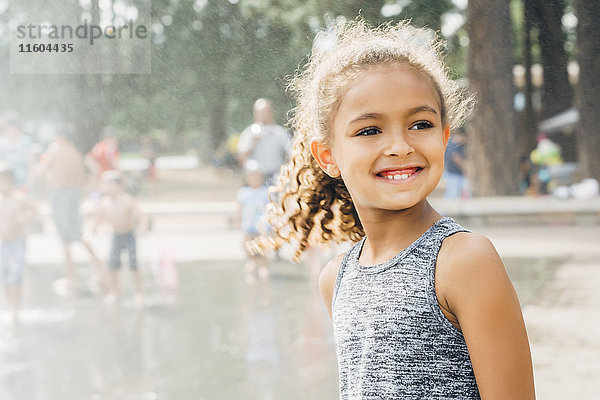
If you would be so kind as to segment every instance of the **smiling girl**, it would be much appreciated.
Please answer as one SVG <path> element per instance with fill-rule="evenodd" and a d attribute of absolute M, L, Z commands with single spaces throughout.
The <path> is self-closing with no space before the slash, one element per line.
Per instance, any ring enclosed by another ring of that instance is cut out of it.
<path fill-rule="evenodd" d="M 443 171 L 444 153 L 451 131 L 459 127 L 472 108 L 472 100 L 449 76 L 440 56 L 441 42 L 431 31 L 412 27 L 405 22 L 372 29 L 360 21 L 338 24 L 333 31 L 337 40 L 331 49 L 314 49 L 306 68 L 291 81 L 290 89 L 296 94 L 297 104 L 292 122 L 296 132 L 291 160 L 283 169 L 268 213 L 274 235 L 255 242 L 259 250 L 278 247 L 284 243 L 298 243 L 296 258 L 312 243 L 349 240 L 357 242 L 349 251 L 333 259 L 320 274 L 319 287 L 332 318 L 339 368 L 340 399 L 535 399 L 530 349 L 518 299 L 496 250 L 487 238 L 466 230 L 451 218 L 441 216 L 426 200 L 439 181 Z"/>

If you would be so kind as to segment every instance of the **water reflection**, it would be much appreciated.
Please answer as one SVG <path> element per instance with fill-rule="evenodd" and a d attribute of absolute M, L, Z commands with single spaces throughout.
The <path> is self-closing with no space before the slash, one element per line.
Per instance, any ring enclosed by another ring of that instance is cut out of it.
<path fill-rule="evenodd" d="M 180 266 L 181 287 L 176 297 L 171 293 L 163 293 L 156 287 L 150 290 L 145 309 L 138 309 L 131 297 L 114 306 L 106 306 L 90 292 L 83 291 L 70 300 L 58 297 L 45 287 L 53 274 L 60 274 L 60 267 L 32 266 L 29 271 L 21 323 L 17 331 L 10 331 L 8 317 L 1 316 L 2 332 L 0 343 L 0 399 L 228 399 L 335 398 L 337 394 L 336 365 L 328 318 L 314 287 L 300 266 L 282 263 L 273 265 L 273 275 L 268 283 L 244 284 L 242 264 L 220 262 Z"/>
<path fill-rule="evenodd" d="M 26 279 L 21 325 L 16 330 L 10 330 L 10 317 L 7 311 L 0 314 L 0 399 L 244 399 L 337 399 L 337 368 L 329 318 L 305 267 L 280 262 L 273 265 L 271 279 L 266 283 L 245 284 L 242 262 L 215 262 L 184 265 L 180 267 L 180 288 L 176 294 L 150 286 L 146 306 L 138 310 L 133 298 L 125 298 L 118 305 L 106 306 L 89 291 L 82 291 L 72 299 L 57 297 L 48 285 L 62 268 L 37 265 L 30 266 Z M 523 303 L 530 301 L 556 270 L 559 261 L 509 260 L 507 267 Z M 153 281 L 147 270 L 146 281 Z"/>

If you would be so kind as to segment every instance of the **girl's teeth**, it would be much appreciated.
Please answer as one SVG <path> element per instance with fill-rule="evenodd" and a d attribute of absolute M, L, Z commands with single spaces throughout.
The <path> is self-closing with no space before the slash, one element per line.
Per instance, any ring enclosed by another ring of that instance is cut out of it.
<path fill-rule="evenodd" d="M 386 175 L 385 177 L 388 179 L 402 180 L 406 179 L 412 175 L 413 174 L 398 174 L 394 175 Z"/>

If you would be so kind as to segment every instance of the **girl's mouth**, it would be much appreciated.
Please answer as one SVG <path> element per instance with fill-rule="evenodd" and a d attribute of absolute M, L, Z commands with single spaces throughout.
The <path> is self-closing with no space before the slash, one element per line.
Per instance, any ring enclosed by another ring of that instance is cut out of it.
<path fill-rule="evenodd" d="M 383 178 L 392 182 L 395 181 L 402 181 L 407 180 L 416 174 L 417 174 L 424 168 L 420 167 L 414 167 L 410 168 L 405 168 L 393 170 L 388 170 L 382 171 L 376 174 L 377 177 Z"/>

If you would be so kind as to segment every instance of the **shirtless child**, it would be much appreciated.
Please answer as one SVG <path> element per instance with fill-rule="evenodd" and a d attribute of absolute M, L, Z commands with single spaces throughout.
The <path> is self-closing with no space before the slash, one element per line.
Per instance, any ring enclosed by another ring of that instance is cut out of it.
<path fill-rule="evenodd" d="M 112 291 L 111 295 L 107 296 L 107 302 L 112 302 L 120 295 L 120 290 L 118 273 L 121 266 L 121 253 L 124 249 L 128 254 L 129 265 L 134 277 L 136 294 L 135 301 L 138 306 L 143 305 L 143 290 L 142 277 L 138 269 L 137 261 L 135 229 L 142 231 L 147 228 L 147 219 L 140 209 L 134 198 L 123 190 L 122 177 L 119 171 L 105 171 L 100 178 L 100 187 L 103 195 L 100 200 L 95 219 L 94 232 L 99 224 L 104 223 L 111 225 L 113 232 L 112 244 L 109 261 Z"/>
<path fill-rule="evenodd" d="M 20 287 L 22 280 L 25 261 L 26 238 L 28 225 L 37 214 L 36 208 L 16 187 L 14 174 L 11 168 L 5 165 L 0 165 L 0 228 L 1 250 L 1 269 L 8 302 L 11 310 L 13 324 L 18 323 L 18 317 L 20 294 Z"/>
<path fill-rule="evenodd" d="M 68 137 L 68 132 L 60 132 L 42 156 L 38 168 L 38 174 L 44 178 L 49 191 L 54 220 L 58 230 L 63 246 L 65 260 L 66 278 L 55 283 L 54 288 L 59 294 L 72 294 L 75 290 L 76 284 L 74 263 L 72 259 L 71 247 L 73 242 L 80 242 L 89 254 L 96 268 L 96 277 L 91 278 L 93 282 L 98 281 L 107 291 L 107 269 L 97 256 L 88 238 L 82 235 L 82 224 L 80 212 L 80 205 L 83 191 L 86 181 L 86 172 L 83 154 L 78 150 Z"/>

